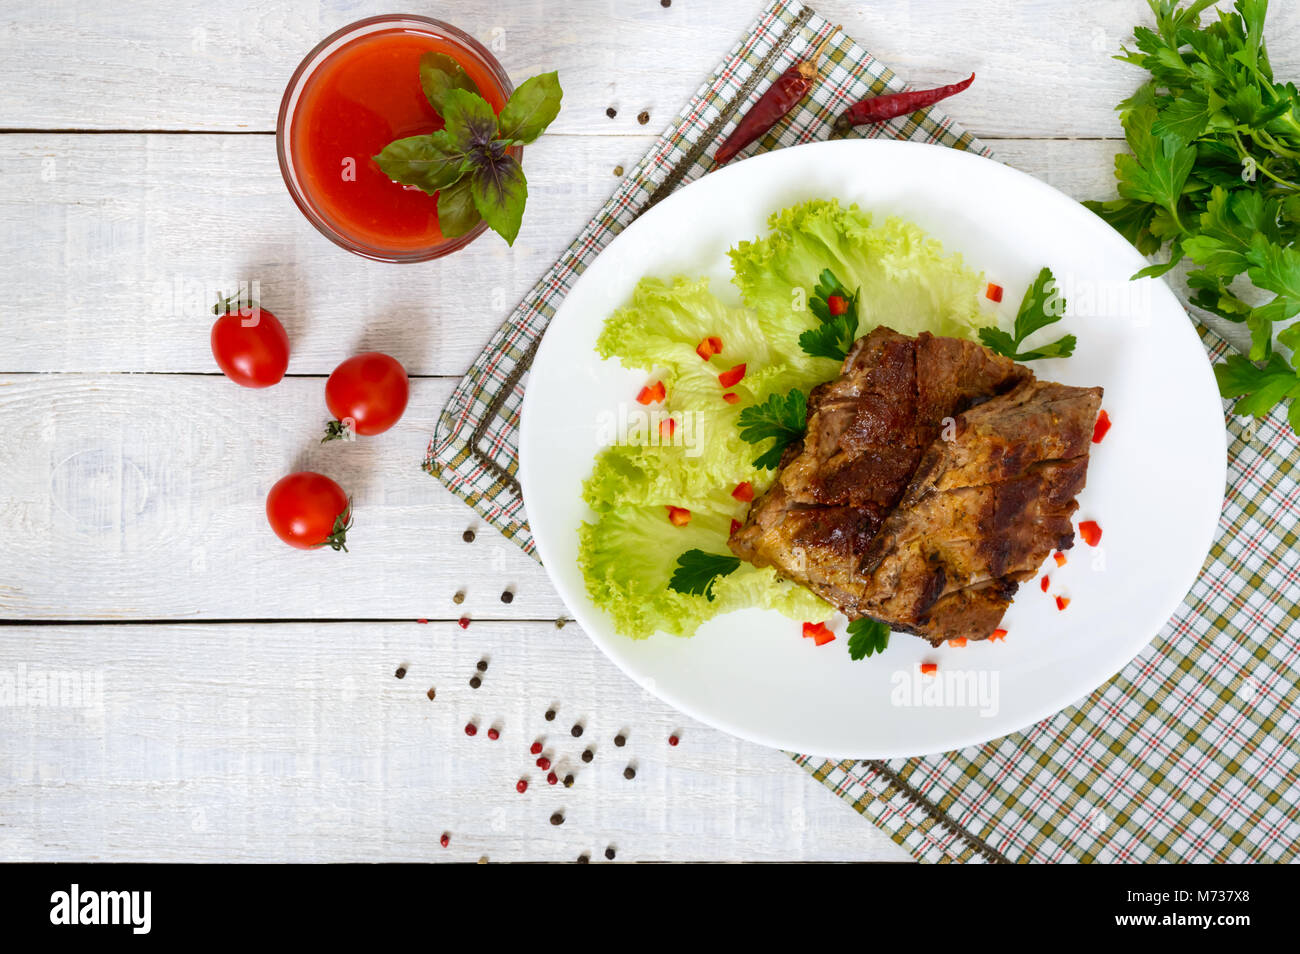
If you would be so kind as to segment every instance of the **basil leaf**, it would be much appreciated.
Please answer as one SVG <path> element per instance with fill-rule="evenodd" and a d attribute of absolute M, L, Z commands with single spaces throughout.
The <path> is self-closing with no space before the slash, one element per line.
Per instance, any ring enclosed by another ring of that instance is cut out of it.
<path fill-rule="evenodd" d="M 441 232 L 445 237 L 454 238 L 463 235 L 472 229 L 481 219 L 472 197 L 469 178 L 465 177 L 441 190 L 438 197 L 438 215 Z"/>
<path fill-rule="evenodd" d="M 432 194 L 462 178 L 466 156 L 447 132 L 443 130 L 432 134 L 409 137 L 391 142 L 373 159 L 379 167 L 390 179 L 408 185 L 414 185 Z"/>
<path fill-rule="evenodd" d="M 445 122 L 445 131 L 450 135 L 462 152 L 468 154 L 477 147 L 485 147 L 497 137 L 497 118 L 490 105 L 479 95 L 458 89 L 448 89 L 443 97 L 444 107 L 442 115 Z"/>
<path fill-rule="evenodd" d="M 442 115 L 444 110 L 444 98 L 448 89 L 458 89 L 479 95 L 479 89 L 460 64 L 447 54 L 428 52 L 421 56 L 419 63 L 419 73 L 421 85 L 426 97 L 435 111 Z"/>
<path fill-rule="evenodd" d="M 519 232 L 527 196 L 527 183 L 521 166 L 513 156 L 490 148 L 480 151 L 476 157 L 477 164 L 469 179 L 474 205 L 490 227 L 501 235 L 510 246 Z"/>
<path fill-rule="evenodd" d="M 558 114 L 562 96 L 557 73 L 553 71 L 533 77 L 527 80 L 516 90 L 500 113 L 498 138 L 522 144 L 534 142 Z"/>

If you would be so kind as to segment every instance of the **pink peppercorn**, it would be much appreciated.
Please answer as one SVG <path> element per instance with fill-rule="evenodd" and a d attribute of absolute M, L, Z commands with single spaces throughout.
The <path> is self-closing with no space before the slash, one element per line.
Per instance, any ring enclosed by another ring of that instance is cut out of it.
<path fill-rule="evenodd" d="M 543 747 L 541 741 L 535 741 L 530 747 L 530 753 L 535 755 L 539 755 L 542 751 Z"/>
<path fill-rule="evenodd" d="M 516 783 L 516 788 L 517 792 L 522 793 L 526 792 L 528 785 L 527 780 L 521 779 Z"/>
<path fill-rule="evenodd" d="M 445 848 L 449 845 L 450 838 L 448 833 L 444 832 L 440 838 L 440 842 L 441 846 Z"/>
<path fill-rule="evenodd" d="M 555 772 L 550 772 L 547 776 L 547 780 L 548 784 L 553 785 L 557 784 L 558 778 Z"/>
<path fill-rule="evenodd" d="M 472 722 L 466 724 L 465 729 L 465 733 L 469 736 L 475 736 L 477 732 L 477 726 Z"/>
<path fill-rule="evenodd" d="M 487 735 L 488 734 L 489 739 L 493 740 L 497 740 L 499 737 L 499 731 L 495 728 L 489 728 Z"/>
<path fill-rule="evenodd" d="M 544 771 L 548 770 L 551 765 L 551 761 L 544 756 L 537 759 L 536 763 L 537 767 Z"/>
<path fill-rule="evenodd" d="M 668 745 L 676 747 L 679 743 L 679 738 L 675 734 L 669 736 L 668 741 Z"/>
<path fill-rule="evenodd" d="M 468 617 L 461 617 L 458 621 L 458 625 L 463 629 L 467 629 L 470 624 L 470 621 Z"/>

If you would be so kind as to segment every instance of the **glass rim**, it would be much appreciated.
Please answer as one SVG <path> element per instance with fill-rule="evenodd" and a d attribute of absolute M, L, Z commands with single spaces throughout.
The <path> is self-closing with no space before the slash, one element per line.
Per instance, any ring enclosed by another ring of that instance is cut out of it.
<path fill-rule="evenodd" d="M 299 184 L 296 167 L 287 144 L 290 137 L 292 107 L 296 105 L 307 82 L 327 59 L 351 40 L 382 29 L 410 25 L 417 31 L 430 32 L 461 46 L 479 59 L 488 70 L 507 100 L 515 89 L 500 63 L 484 45 L 465 32 L 446 22 L 413 14 L 385 14 L 357 20 L 333 32 L 318 43 L 303 57 L 290 78 L 282 98 L 277 118 L 276 135 L 277 157 L 283 180 L 296 206 L 315 228 L 334 243 L 350 252 L 372 260 L 399 263 L 422 262 L 445 256 L 465 247 L 487 230 L 487 224 L 482 220 L 464 234 L 425 248 L 402 251 L 380 248 L 353 238 L 330 224 L 318 211 Z M 522 159 L 522 146 L 511 151 Z"/>

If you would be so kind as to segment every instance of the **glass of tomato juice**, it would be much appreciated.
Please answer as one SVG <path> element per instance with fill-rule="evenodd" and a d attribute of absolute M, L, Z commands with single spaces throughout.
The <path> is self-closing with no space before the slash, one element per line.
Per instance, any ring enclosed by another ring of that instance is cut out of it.
<path fill-rule="evenodd" d="M 514 89 L 498 61 L 477 40 L 448 24 L 419 16 L 387 15 L 360 20 L 327 37 L 308 54 L 292 76 L 282 100 L 277 126 L 277 146 L 280 168 L 292 198 L 314 227 L 343 248 L 371 259 L 394 262 L 415 262 L 441 257 L 466 246 L 487 228 L 481 221 L 461 237 L 447 238 L 439 229 L 436 198 L 415 187 L 393 182 L 372 160 L 391 140 L 438 131 L 444 124 L 425 96 L 419 80 L 419 60 L 426 51 L 446 54 L 455 59 L 477 85 L 481 95 L 499 112 Z"/>

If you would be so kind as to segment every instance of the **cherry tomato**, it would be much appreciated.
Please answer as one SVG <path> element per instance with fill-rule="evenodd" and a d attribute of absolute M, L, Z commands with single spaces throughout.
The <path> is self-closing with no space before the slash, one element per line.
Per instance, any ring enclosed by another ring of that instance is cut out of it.
<path fill-rule="evenodd" d="M 356 434 L 366 436 L 379 434 L 391 428 L 401 417 L 408 403 L 409 389 L 407 374 L 400 363 L 388 355 L 377 352 L 367 352 L 348 359 L 338 366 L 327 381 L 325 395 L 328 409 L 335 419 L 327 428 L 325 440 L 342 438 L 349 428 Z"/>
<path fill-rule="evenodd" d="M 210 346 L 216 362 L 226 376 L 239 385 L 250 388 L 264 388 L 276 384 L 283 378 L 288 365 L 290 349 L 288 336 L 279 320 L 269 310 L 253 305 L 249 314 L 240 314 L 236 297 L 220 301 L 212 310 L 219 316 L 211 329 Z"/>
<path fill-rule="evenodd" d="M 336 482 L 318 472 L 302 471 L 285 476 L 272 487 L 267 497 L 266 506 L 267 517 L 272 529 L 281 540 L 292 546 L 303 549 L 319 548 L 327 545 L 336 550 L 346 550 L 346 535 L 352 524 L 351 503 L 344 491 Z"/>

